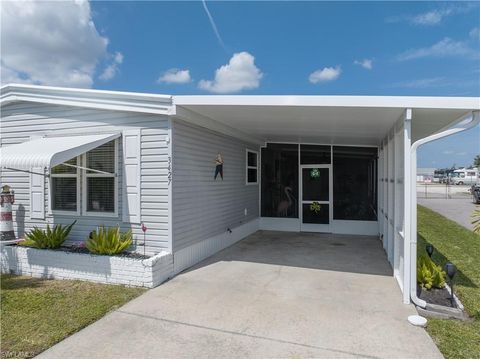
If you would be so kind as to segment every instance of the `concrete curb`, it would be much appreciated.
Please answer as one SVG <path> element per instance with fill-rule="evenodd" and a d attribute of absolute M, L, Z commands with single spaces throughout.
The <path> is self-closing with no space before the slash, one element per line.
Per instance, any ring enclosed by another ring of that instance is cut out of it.
<path fill-rule="evenodd" d="M 426 308 L 417 307 L 417 312 L 421 315 L 426 317 L 442 319 L 456 319 L 464 321 L 472 320 L 465 311 L 463 305 L 454 293 L 453 296 L 456 307 L 454 308 L 433 304 L 427 303 Z M 451 295 L 452 292 L 451 288 L 446 284 L 446 288 Z"/>

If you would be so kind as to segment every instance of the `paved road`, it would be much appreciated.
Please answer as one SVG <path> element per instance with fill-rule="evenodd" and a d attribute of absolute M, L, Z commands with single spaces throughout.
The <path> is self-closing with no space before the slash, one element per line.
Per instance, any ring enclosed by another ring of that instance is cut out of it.
<path fill-rule="evenodd" d="M 410 325 L 406 318 L 416 312 L 413 306 L 403 304 L 400 291 L 378 238 L 364 237 L 300 234 L 276 232 L 258 232 L 246 239 L 211 257 L 194 268 L 143 295 L 41 354 L 39 358 L 256 358 L 443 358 L 424 329 Z"/>
<path fill-rule="evenodd" d="M 474 209 L 475 209 L 475 205 L 470 196 L 469 198 L 453 199 L 440 199 L 430 198 L 426 199 L 420 198 L 417 199 L 418 203 L 439 213 L 449 219 L 454 221 L 468 229 L 473 230 L 473 227 L 471 223 L 471 215 Z"/>

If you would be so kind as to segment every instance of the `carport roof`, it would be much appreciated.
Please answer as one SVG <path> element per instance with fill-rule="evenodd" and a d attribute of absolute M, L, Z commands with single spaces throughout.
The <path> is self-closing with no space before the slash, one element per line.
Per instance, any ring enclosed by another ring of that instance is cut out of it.
<path fill-rule="evenodd" d="M 173 102 L 176 107 L 176 116 L 195 122 L 195 119 L 206 121 L 212 120 L 233 131 L 238 131 L 259 142 L 304 142 L 334 144 L 378 145 L 393 125 L 408 108 L 412 109 L 412 126 L 413 140 L 425 137 L 440 130 L 471 111 L 480 109 L 480 97 L 412 97 L 380 96 L 174 96 Z"/>
<path fill-rule="evenodd" d="M 480 97 L 412 97 L 390 96 L 221 96 L 177 96 L 141 93 L 80 89 L 26 85 L 10 84 L 0 88 L 0 103 L 2 107 L 14 102 L 21 101 L 101 109 L 105 110 L 135 112 L 173 116 L 223 133 L 256 143 L 275 142 L 304 142 L 334 144 L 378 145 L 392 126 L 402 115 L 406 109 L 412 109 L 412 136 L 413 140 L 425 137 L 446 127 L 471 111 L 480 110 Z"/>

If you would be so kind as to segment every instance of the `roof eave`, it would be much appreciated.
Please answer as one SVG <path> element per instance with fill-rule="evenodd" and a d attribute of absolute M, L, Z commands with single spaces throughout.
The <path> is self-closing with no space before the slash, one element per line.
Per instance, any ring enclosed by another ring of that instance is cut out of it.
<path fill-rule="evenodd" d="M 141 93 L 121 92 L 97 90 L 65 88 L 41 86 L 29 85 L 9 84 L 0 88 L 0 106 L 4 106 L 11 103 L 20 101 L 90 108 L 118 111 L 136 112 L 154 114 L 170 115 L 175 112 L 172 102 L 172 96 Z"/>

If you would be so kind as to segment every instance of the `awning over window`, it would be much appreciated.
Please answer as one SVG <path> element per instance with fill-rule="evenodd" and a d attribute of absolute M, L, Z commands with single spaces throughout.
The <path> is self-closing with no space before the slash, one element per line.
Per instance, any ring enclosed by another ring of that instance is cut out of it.
<path fill-rule="evenodd" d="M 0 148 L 0 166 L 4 168 L 9 168 L 23 170 L 28 170 L 34 167 L 44 167 L 51 168 L 102 145 L 121 136 L 119 133 L 115 134 L 103 134 L 53 137 L 43 137 L 19 144 L 4 147 Z"/>

